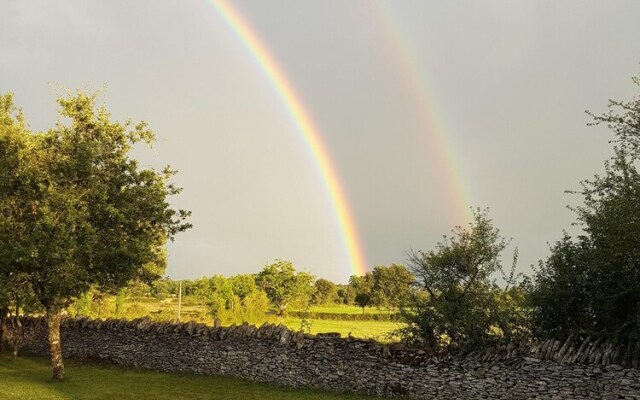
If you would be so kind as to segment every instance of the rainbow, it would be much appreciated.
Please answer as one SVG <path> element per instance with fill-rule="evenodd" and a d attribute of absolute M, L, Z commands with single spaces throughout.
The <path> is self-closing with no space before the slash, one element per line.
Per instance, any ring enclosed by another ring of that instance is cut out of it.
<path fill-rule="evenodd" d="M 396 52 L 390 59 L 395 60 L 400 71 L 398 75 L 404 77 L 407 89 L 414 95 L 415 103 L 418 108 L 422 126 L 425 133 L 430 136 L 432 147 L 431 151 L 439 158 L 439 164 L 445 166 L 447 177 L 445 181 L 450 183 L 450 197 L 452 217 L 456 225 L 464 225 L 472 220 L 472 202 L 456 156 L 455 147 L 451 140 L 446 134 L 446 130 L 443 123 L 437 118 L 439 114 L 436 106 L 430 97 L 433 97 L 433 90 L 428 86 L 415 55 L 419 53 L 414 49 L 410 40 L 403 30 L 404 25 L 396 15 L 387 2 L 375 0 L 372 3 L 375 16 L 384 31 L 383 37 L 388 38 L 387 47 Z"/>
<path fill-rule="evenodd" d="M 352 272 L 357 275 L 364 275 L 367 271 L 364 253 L 355 224 L 354 218 L 349 206 L 346 195 L 330 156 L 321 139 L 320 133 L 305 106 L 275 58 L 247 21 L 227 1 L 219 0 L 208 0 L 210 2 L 254 58 L 281 99 L 303 138 L 315 162 L 317 168 L 323 180 L 329 197 L 336 214 L 340 230 L 344 241 Z"/>

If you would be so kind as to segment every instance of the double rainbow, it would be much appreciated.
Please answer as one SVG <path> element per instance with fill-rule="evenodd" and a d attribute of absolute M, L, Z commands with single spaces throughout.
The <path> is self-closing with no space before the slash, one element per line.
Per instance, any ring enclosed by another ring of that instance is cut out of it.
<path fill-rule="evenodd" d="M 352 272 L 358 275 L 364 275 L 367 271 L 364 252 L 348 202 L 345 192 L 329 154 L 321 139 L 320 133 L 301 99 L 268 48 L 247 22 L 229 2 L 222 0 L 209 0 L 255 60 L 284 104 L 303 138 L 324 182 L 329 198 L 337 216 L 337 221 L 344 241 Z M 397 53 L 392 59 L 396 60 L 401 71 L 399 75 L 405 77 L 407 87 L 414 95 L 415 104 L 419 107 L 422 128 L 426 135 L 429 135 L 434 154 L 445 168 L 450 187 L 451 213 L 456 224 L 463 225 L 472 219 L 469 197 L 456 158 L 453 144 L 447 137 L 441 122 L 436 117 L 436 109 L 428 94 L 432 93 L 414 56 L 416 53 L 403 31 L 401 22 L 395 16 L 389 3 L 378 0 L 372 0 L 370 4 L 389 40 L 387 46 Z"/>
<path fill-rule="evenodd" d="M 364 275 L 367 271 L 363 248 L 358 235 L 353 215 L 349 207 L 344 189 L 340 181 L 335 168 L 318 130 L 304 104 L 272 54 L 256 33 L 242 16 L 228 2 L 220 0 L 209 0 L 237 36 L 261 68 L 293 119 L 309 150 L 322 177 L 336 215 L 340 230 L 344 241 L 352 272 L 358 275 Z"/>

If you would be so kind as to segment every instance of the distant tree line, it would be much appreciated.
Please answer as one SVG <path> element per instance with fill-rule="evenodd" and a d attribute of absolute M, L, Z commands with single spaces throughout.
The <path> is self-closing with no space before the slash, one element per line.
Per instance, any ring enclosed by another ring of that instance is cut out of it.
<path fill-rule="evenodd" d="M 316 278 L 308 273 L 297 270 L 290 261 L 277 260 L 268 264 L 257 274 L 240 274 L 229 277 L 218 275 L 191 280 L 173 280 L 167 277 L 146 283 L 139 280 L 133 281 L 122 291 L 123 301 L 150 298 L 161 301 L 170 298 L 178 297 L 181 285 L 184 304 L 201 304 L 206 305 L 211 317 L 231 322 L 252 321 L 260 321 L 272 306 L 280 317 L 286 314 L 291 305 L 297 310 L 302 310 L 309 306 L 356 305 L 362 308 L 371 307 L 397 312 L 406 304 L 415 288 L 415 280 L 412 273 L 403 265 L 378 266 L 363 276 L 352 275 L 348 284 L 338 284 L 323 278 Z M 90 290 L 73 303 L 70 311 L 76 315 L 106 315 L 98 312 L 105 294 L 97 290 Z"/>

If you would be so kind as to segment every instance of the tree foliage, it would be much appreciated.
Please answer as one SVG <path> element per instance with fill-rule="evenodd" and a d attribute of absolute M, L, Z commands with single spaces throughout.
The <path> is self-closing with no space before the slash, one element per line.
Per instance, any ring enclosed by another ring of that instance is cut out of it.
<path fill-rule="evenodd" d="M 326 279 L 320 278 L 315 281 L 314 284 L 315 290 L 312 296 L 312 303 L 318 305 L 322 305 L 335 304 L 338 299 L 338 288 L 336 284 Z"/>
<path fill-rule="evenodd" d="M 536 286 L 531 298 L 535 310 L 534 315 L 539 334 L 544 335 L 566 336 L 573 332 L 584 332 L 596 335 L 611 335 L 640 338 L 640 177 L 635 165 L 636 159 L 623 147 L 617 147 L 615 156 L 605 166 L 605 174 L 582 182 L 583 205 L 575 209 L 585 233 L 574 240 L 566 235 L 552 247 L 550 256 L 541 265 L 536 277 Z"/>
<path fill-rule="evenodd" d="M 297 272 L 292 263 L 288 261 L 277 260 L 273 263 L 265 266 L 261 272 L 256 277 L 256 283 L 260 288 L 264 290 L 268 297 L 278 308 L 279 314 L 283 315 L 288 304 L 295 300 L 307 302 L 314 290 L 313 283 L 313 276 L 305 272 Z"/>
<path fill-rule="evenodd" d="M 9 165 L 0 178 L 0 212 L 0 242 L 9 242 L 0 248 L 0 258 L 10 265 L 1 268 L 25 274 L 33 291 L 47 312 L 54 378 L 63 378 L 63 366 L 59 340 L 59 328 L 62 309 L 93 286 L 114 291 L 136 278 L 147 280 L 161 275 L 165 264 L 164 244 L 178 233 L 190 227 L 185 221 L 189 213 L 182 210 L 173 210 L 167 199 L 181 191 L 169 181 L 175 172 L 168 168 L 162 171 L 141 168 L 136 160 L 131 157 L 133 146 L 140 142 L 152 143 L 154 135 L 145 123 L 113 122 L 105 108 L 96 106 L 96 95 L 79 92 L 58 99 L 60 114 L 68 123 L 61 122 L 45 133 L 30 133 L 20 113 L 14 110 L 10 95 L 3 98 L 0 115 L 0 152 L 18 154 L 2 160 Z"/>
<path fill-rule="evenodd" d="M 532 314 L 535 332 L 538 336 L 560 338 L 568 336 L 572 332 L 585 332 L 590 330 L 593 325 L 592 316 L 590 310 L 590 292 L 589 283 L 592 265 L 590 243 L 584 235 L 575 242 L 566 232 L 562 238 L 551 247 L 551 254 L 544 262 L 540 261 L 540 266 L 535 276 L 535 286 L 530 295 L 529 302 L 533 309 Z"/>
<path fill-rule="evenodd" d="M 573 332 L 583 332 L 595 335 L 617 336 L 623 338 L 640 338 L 640 177 L 637 166 L 640 156 L 640 99 L 635 98 L 630 101 L 610 101 L 608 112 L 602 115 L 589 114 L 594 118 L 594 124 L 605 124 L 614 134 L 614 155 L 605 163 L 604 174 L 581 182 L 581 190 L 575 192 L 583 197 L 583 204 L 574 208 L 578 221 L 584 232 L 574 240 L 566 235 L 551 248 L 551 254 L 540 266 L 531 298 L 536 329 L 540 336 L 567 336 Z M 636 77 L 633 82 L 640 84 Z"/>
<path fill-rule="evenodd" d="M 399 308 L 407 304 L 413 291 L 413 287 L 415 279 L 412 273 L 404 265 L 393 264 L 390 266 L 377 266 L 373 269 L 372 274 L 373 282 L 372 295 L 374 303 L 379 307 L 384 307 L 390 310 L 393 308 Z"/>
<path fill-rule="evenodd" d="M 446 348 L 453 349 L 466 349 L 478 347 L 504 339 L 512 339 L 504 336 L 520 333 L 518 329 L 519 323 L 513 319 L 518 315 L 512 304 L 513 297 L 506 298 L 504 292 L 491 279 L 492 275 L 501 271 L 500 255 L 508 243 L 493 226 L 486 211 L 477 210 L 468 230 L 458 226 L 450 237 L 445 236 L 443 242 L 438 243 L 434 250 L 426 251 L 410 251 L 409 256 L 409 266 L 415 276 L 421 290 L 414 295 L 409 308 L 405 309 L 402 315 L 408 326 L 400 331 L 405 341 L 434 350 Z"/>
<path fill-rule="evenodd" d="M 28 127 L 21 111 L 14 106 L 12 94 L 0 95 L 0 352 L 8 340 L 6 328 L 13 309 L 13 316 L 17 317 L 21 308 L 33 298 L 33 292 L 25 280 L 25 275 L 19 271 L 19 263 L 29 256 L 28 247 L 23 244 L 29 240 L 29 228 L 25 223 L 33 209 L 28 199 L 37 188 L 36 160 L 31 159 L 36 141 L 29 134 Z M 18 347 L 14 346 L 14 355 Z"/>
<path fill-rule="evenodd" d="M 338 303 L 343 304 L 350 305 L 355 304 L 355 299 L 356 293 L 354 289 L 351 285 L 347 284 L 337 284 L 337 289 Z"/>
<path fill-rule="evenodd" d="M 363 315 L 366 307 L 374 305 L 374 297 L 373 293 L 374 289 L 374 280 L 373 276 L 371 272 L 367 272 L 364 276 L 353 275 L 350 277 L 349 286 L 352 287 L 355 294 L 354 299 L 354 303 L 363 309 Z"/>

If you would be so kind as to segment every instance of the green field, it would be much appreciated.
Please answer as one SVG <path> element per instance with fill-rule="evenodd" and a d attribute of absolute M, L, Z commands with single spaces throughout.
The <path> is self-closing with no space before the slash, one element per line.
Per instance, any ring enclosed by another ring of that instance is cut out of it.
<path fill-rule="evenodd" d="M 70 361 L 66 362 L 66 380 L 62 382 L 55 382 L 50 379 L 50 366 L 47 359 L 41 358 L 20 358 L 13 362 L 0 357 L 0 399 L 41 400 L 81 400 L 85 399 L 100 400 L 128 399 L 143 400 L 183 399 L 196 400 L 213 399 L 246 400 L 257 399 L 261 400 L 282 399 L 318 400 L 331 399 L 364 399 L 368 397 L 306 390 L 297 390 L 229 378 L 180 374 L 170 374 L 144 371 L 120 369 L 102 366 L 83 365 Z"/>
<path fill-rule="evenodd" d="M 383 342 L 387 342 L 392 341 L 391 333 L 401 327 L 401 323 L 385 321 L 352 321 L 332 320 L 310 319 L 308 321 L 310 325 L 310 330 L 302 329 L 313 334 L 332 332 L 340 333 L 342 337 L 347 337 L 350 332 L 352 337 L 366 339 L 374 339 Z M 297 331 L 302 327 L 302 320 L 298 318 L 286 318 L 282 323 L 291 329 Z"/>
<path fill-rule="evenodd" d="M 352 337 L 366 339 L 373 339 L 384 342 L 388 342 L 393 340 L 391 334 L 403 325 L 397 322 L 387 321 L 360 320 L 356 321 L 335 319 L 319 319 L 311 318 L 306 320 L 306 324 L 303 325 L 303 319 L 296 317 L 289 317 L 280 321 L 292 330 L 303 330 L 312 334 L 334 332 L 340 333 L 342 337 L 348 337 L 350 333 Z M 348 316 L 349 314 L 362 315 L 362 308 L 356 306 L 338 305 L 332 305 L 330 306 L 313 306 L 308 309 L 309 313 L 324 313 Z M 375 308 L 365 308 L 365 314 L 386 314 L 387 310 L 382 310 Z"/>
<path fill-rule="evenodd" d="M 349 315 L 361 317 L 363 313 L 361 307 L 342 305 L 331 305 L 329 306 L 312 306 L 305 310 L 291 309 L 292 315 L 280 317 L 272 310 L 257 320 L 248 322 L 258 326 L 266 322 L 277 324 L 281 323 L 295 331 L 301 330 L 312 334 L 332 332 L 340 333 L 344 337 L 352 336 L 356 338 L 371 339 L 387 342 L 392 340 L 390 334 L 401 326 L 399 322 L 391 321 L 361 320 L 346 320 Z M 176 298 L 168 298 L 164 300 L 158 300 L 149 297 L 143 298 L 130 299 L 126 305 L 128 311 L 125 317 L 131 319 L 148 316 L 155 320 L 174 320 L 177 316 L 178 302 Z M 213 325 L 214 319 L 206 306 L 195 302 L 193 298 L 187 298 L 182 307 L 182 321 L 192 321 Z M 115 307 L 114 298 L 106 298 L 100 311 L 94 318 L 116 317 L 112 311 Z M 312 317 L 305 319 L 305 325 L 302 319 L 305 312 L 335 315 L 335 319 L 325 319 Z M 387 315 L 388 311 L 375 308 L 365 308 L 365 315 Z M 231 321 L 223 321 L 223 325 L 230 325 Z M 296 311 L 304 313 L 296 315 Z M 243 321 L 233 321 L 238 324 Z"/>
<path fill-rule="evenodd" d="M 309 308 L 309 312 L 327 313 L 340 314 L 363 314 L 363 309 L 357 306 L 341 305 L 331 305 L 327 306 L 312 306 Z M 369 307 L 365 309 L 364 314 L 386 314 L 387 310 Z"/>

